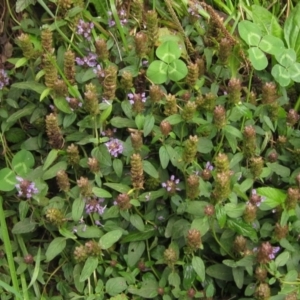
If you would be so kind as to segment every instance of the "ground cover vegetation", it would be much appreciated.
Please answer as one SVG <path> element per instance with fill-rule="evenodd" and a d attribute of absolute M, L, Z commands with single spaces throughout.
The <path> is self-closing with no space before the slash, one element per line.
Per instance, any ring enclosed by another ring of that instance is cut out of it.
<path fill-rule="evenodd" d="M 299 299 L 300 221 L 300 133 L 299 129 L 300 35 L 300 4 L 290 1 L 227 0 L 223 1 L 147 0 L 89 0 L 8 0 L 1 3 L 0 123 L 1 127 L 0 188 L 0 299 L 48 299 L 113 299 L 259 299 L 286 300 Z"/>

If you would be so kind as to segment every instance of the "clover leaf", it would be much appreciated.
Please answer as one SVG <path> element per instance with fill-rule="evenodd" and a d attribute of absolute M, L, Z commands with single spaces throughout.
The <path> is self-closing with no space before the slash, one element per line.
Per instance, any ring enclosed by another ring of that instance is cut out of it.
<path fill-rule="evenodd" d="M 186 76 L 188 71 L 186 66 L 184 62 L 180 59 L 181 51 L 177 43 L 173 41 L 166 41 L 161 45 L 157 48 L 156 53 L 157 57 L 161 60 L 155 60 L 152 62 L 147 70 L 147 76 L 153 83 L 157 84 L 161 84 L 165 82 L 169 79 L 169 80 L 178 81 L 182 79 Z"/>
<path fill-rule="evenodd" d="M 289 85 L 291 81 L 292 80 L 296 82 L 300 82 L 300 63 L 296 62 L 297 57 L 296 52 L 292 49 L 285 49 L 278 53 L 275 57 L 278 62 L 272 69 L 271 73 L 275 79 L 280 85 L 284 87 Z"/>
<path fill-rule="evenodd" d="M 261 29 L 255 24 L 249 21 L 242 21 L 238 26 L 239 33 L 241 37 L 250 47 L 248 50 L 249 58 L 253 66 L 257 70 L 262 70 L 266 68 L 268 64 L 268 60 L 265 53 L 274 55 L 278 55 L 283 50 L 284 44 L 282 40 L 276 37 L 271 35 L 267 35 L 263 36 Z"/>

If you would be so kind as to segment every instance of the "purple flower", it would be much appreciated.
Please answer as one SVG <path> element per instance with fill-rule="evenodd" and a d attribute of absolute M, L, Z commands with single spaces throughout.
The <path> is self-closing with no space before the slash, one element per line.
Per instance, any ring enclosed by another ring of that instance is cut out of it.
<path fill-rule="evenodd" d="M 96 68 L 93 69 L 93 71 L 97 76 L 99 78 L 104 78 L 105 76 L 105 72 L 99 64 L 97 64 Z"/>
<path fill-rule="evenodd" d="M 119 154 L 123 154 L 122 153 L 124 149 L 123 145 L 121 141 L 117 139 L 111 139 L 109 142 L 105 143 L 106 146 L 110 154 L 114 157 L 118 157 Z"/>
<path fill-rule="evenodd" d="M 73 111 L 78 108 L 81 107 L 82 107 L 82 101 L 81 103 L 78 99 L 71 97 L 66 97 L 66 101 L 68 102 L 71 109 Z"/>
<path fill-rule="evenodd" d="M 275 254 L 279 252 L 280 251 L 280 247 L 272 247 L 272 253 L 269 254 L 269 257 L 272 261 L 275 257 Z"/>
<path fill-rule="evenodd" d="M 89 53 L 88 55 L 82 58 L 78 57 L 75 58 L 76 63 L 81 66 L 90 67 L 95 67 L 97 64 L 97 55 L 93 53 Z"/>
<path fill-rule="evenodd" d="M 126 25 L 128 21 L 127 18 L 127 14 L 125 10 L 123 9 L 121 9 L 118 15 L 119 15 L 119 19 L 122 26 Z M 108 11 L 108 17 L 109 15 L 108 22 L 108 26 L 111 27 L 115 26 L 116 22 L 112 19 L 112 12 L 110 11 Z"/>
<path fill-rule="evenodd" d="M 102 215 L 104 212 L 106 208 L 106 205 L 104 206 L 99 205 L 105 200 L 101 198 L 93 198 L 91 199 L 86 200 L 85 210 L 86 214 L 97 213 L 100 215 Z"/>
<path fill-rule="evenodd" d="M 164 188 L 171 194 L 175 194 L 177 190 L 178 191 L 181 189 L 177 188 L 177 186 L 179 183 L 180 182 L 178 178 L 177 180 L 174 175 L 171 175 L 170 178 L 170 180 L 168 180 L 165 182 L 164 182 L 161 184 L 163 188 Z"/>
<path fill-rule="evenodd" d="M 4 69 L 0 69 L 0 89 L 1 91 L 4 87 L 5 86 L 9 84 L 9 79 L 6 72 L 5 73 Z"/>
<path fill-rule="evenodd" d="M 210 171 L 212 171 L 214 168 L 212 164 L 208 161 L 205 166 L 206 169 Z"/>
<path fill-rule="evenodd" d="M 257 194 L 257 191 L 254 189 L 252 189 L 251 194 L 249 201 L 252 204 L 257 206 L 258 207 L 260 206 L 261 202 L 263 202 L 265 199 L 265 197 L 263 197 Z"/>
<path fill-rule="evenodd" d="M 19 183 L 15 185 L 15 186 L 18 191 L 18 196 L 21 197 L 25 197 L 28 199 L 30 199 L 33 195 L 38 193 L 38 189 L 35 187 L 35 183 L 22 178 L 23 177 L 17 176 L 16 179 Z"/>
<path fill-rule="evenodd" d="M 94 26 L 94 24 L 92 23 L 86 22 L 81 19 L 80 19 L 77 25 L 77 33 L 82 36 L 89 41 L 91 40 L 91 31 Z"/>
<path fill-rule="evenodd" d="M 134 103 L 140 101 L 143 103 L 145 103 L 147 98 L 146 97 L 145 93 L 137 94 L 130 93 L 126 96 L 128 96 L 130 104 L 132 105 L 136 104 Z"/>

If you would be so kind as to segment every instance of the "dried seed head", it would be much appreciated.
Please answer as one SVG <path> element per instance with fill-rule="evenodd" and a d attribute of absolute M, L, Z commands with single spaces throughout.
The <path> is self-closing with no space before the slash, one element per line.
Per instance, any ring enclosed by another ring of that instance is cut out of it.
<path fill-rule="evenodd" d="M 227 92 L 228 92 L 228 98 L 231 104 L 238 104 L 241 100 L 241 88 L 242 90 L 241 80 L 237 78 L 232 78 L 229 80 Z"/>
<path fill-rule="evenodd" d="M 267 276 L 267 272 L 266 268 L 262 266 L 258 266 L 257 268 L 256 266 L 255 273 L 255 277 L 256 277 L 258 281 L 263 282 L 266 280 Z"/>
<path fill-rule="evenodd" d="M 166 102 L 164 108 L 164 114 L 167 116 L 173 115 L 177 113 L 178 111 L 177 103 L 175 95 L 168 94 L 166 97 Z"/>
<path fill-rule="evenodd" d="M 54 149 L 61 149 L 64 143 L 63 137 L 60 129 L 58 125 L 57 117 L 52 112 L 51 114 L 46 116 L 46 132 L 48 137 L 49 143 Z"/>
<path fill-rule="evenodd" d="M 277 93 L 277 91 L 276 84 L 272 82 L 268 82 L 264 84 L 262 88 L 262 103 L 265 104 L 270 104 L 274 103 L 277 98 L 279 97 Z"/>
<path fill-rule="evenodd" d="M 67 147 L 67 151 L 68 163 L 73 167 L 78 165 L 80 161 L 79 151 L 77 146 L 72 143 L 71 145 Z"/>
<path fill-rule="evenodd" d="M 174 264 L 176 263 L 178 258 L 176 252 L 173 248 L 169 248 L 164 251 L 164 259 L 166 263 L 167 263 L 169 267 L 173 268 Z"/>
<path fill-rule="evenodd" d="M 100 169 L 98 160 L 94 157 L 89 157 L 88 160 L 88 165 L 91 172 L 95 173 L 99 172 Z"/>
<path fill-rule="evenodd" d="M 80 178 L 81 179 L 77 180 L 77 184 L 80 189 L 80 192 L 83 197 L 89 197 L 93 195 L 92 191 L 92 187 L 88 179 L 89 178 L 84 177 L 80 177 Z"/>
<path fill-rule="evenodd" d="M 157 103 L 158 102 L 162 99 L 163 95 L 163 93 L 159 86 L 157 85 L 151 85 L 150 88 L 149 93 L 150 99 L 153 103 Z"/>
<path fill-rule="evenodd" d="M 62 212 L 57 208 L 48 208 L 46 212 L 46 218 L 53 224 L 57 226 L 61 226 L 64 222 L 64 216 Z"/>
<path fill-rule="evenodd" d="M 236 236 L 236 238 L 235 238 L 233 246 L 234 246 L 234 250 L 239 254 L 244 252 L 246 250 L 247 242 L 247 241 L 243 236 L 239 235 L 240 236 Z"/>
<path fill-rule="evenodd" d="M 128 194 L 119 194 L 116 200 L 116 204 L 120 209 L 121 210 L 127 210 L 131 208 L 132 206 L 132 204 L 130 202 L 130 198 Z"/>
<path fill-rule="evenodd" d="M 196 229 L 191 229 L 188 231 L 187 238 L 187 246 L 189 251 L 193 252 L 197 250 L 201 247 L 201 236 L 200 231 L 199 231 Z"/>
<path fill-rule="evenodd" d="M 222 129 L 226 124 L 226 111 L 224 107 L 220 105 L 219 105 L 215 107 L 214 112 L 213 119 L 214 123 L 218 129 Z"/>
<path fill-rule="evenodd" d="M 299 114 L 294 109 L 290 109 L 287 115 L 286 120 L 287 118 L 287 123 L 289 126 L 293 126 L 298 123 L 299 119 Z"/>
<path fill-rule="evenodd" d="M 187 197 L 192 200 L 196 199 L 199 195 L 200 191 L 199 185 L 200 181 L 199 175 L 198 177 L 196 174 L 191 174 L 187 179 L 187 187 L 186 189 Z"/>
<path fill-rule="evenodd" d="M 67 50 L 64 55 L 64 73 L 66 78 L 72 86 L 75 82 L 75 72 L 76 74 L 75 67 L 75 54 L 73 51 L 69 50 Z"/>
<path fill-rule="evenodd" d="M 58 186 L 61 191 L 68 192 L 70 189 L 70 184 L 69 179 L 67 173 L 63 170 L 61 170 L 57 172 L 56 179 Z"/>
<path fill-rule="evenodd" d="M 171 124 L 167 121 L 162 121 L 160 125 L 160 128 L 161 132 L 165 137 L 168 136 L 172 129 L 172 128 Z"/>
<path fill-rule="evenodd" d="M 131 157 L 130 163 L 131 165 L 131 178 L 132 184 L 135 189 L 143 189 L 144 183 L 144 179 L 143 168 L 142 159 L 140 155 L 141 154 L 133 154 Z"/>
<path fill-rule="evenodd" d="M 96 52 L 100 60 L 103 61 L 107 60 L 109 56 L 109 53 L 107 48 L 107 44 L 105 40 L 103 39 L 99 39 L 95 41 L 95 44 Z"/>

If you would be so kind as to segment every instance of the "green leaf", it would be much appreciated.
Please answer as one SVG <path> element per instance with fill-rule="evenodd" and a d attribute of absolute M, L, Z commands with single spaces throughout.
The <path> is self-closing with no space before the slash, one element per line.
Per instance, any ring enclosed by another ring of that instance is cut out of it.
<path fill-rule="evenodd" d="M 167 69 L 168 78 L 171 80 L 176 82 L 181 80 L 181 79 L 185 78 L 188 72 L 188 70 L 186 64 L 181 60 L 176 60 L 169 64 L 169 65 Z"/>
<path fill-rule="evenodd" d="M 257 188 L 256 190 L 258 195 L 266 197 L 265 198 L 265 199 L 260 205 L 260 209 L 263 210 L 270 210 L 278 206 L 280 206 L 284 203 L 286 196 L 286 194 L 282 191 L 281 190 L 269 187 L 263 187 L 261 188 Z"/>
<path fill-rule="evenodd" d="M 121 178 L 123 173 L 123 164 L 122 160 L 118 159 L 114 159 L 113 162 L 113 168 L 116 174 L 119 178 Z"/>
<path fill-rule="evenodd" d="M 200 218 L 198 219 L 194 219 L 191 225 L 191 229 L 196 229 L 201 232 L 201 236 L 204 236 L 209 230 L 209 224 L 207 218 Z"/>
<path fill-rule="evenodd" d="M 143 133 L 144 137 L 148 136 L 152 131 L 155 123 L 155 119 L 153 115 L 151 114 L 147 114 L 149 115 L 146 115 L 143 128 Z"/>
<path fill-rule="evenodd" d="M 5 121 L 8 123 L 14 123 L 21 118 L 25 116 L 31 115 L 35 109 L 36 107 L 37 106 L 33 104 L 29 104 L 24 107 L 25 108 L 19 109 L 16 112 L 9 116 L 7 120 Z"/>
<path fill-rule="evenodd" d="M 28 173 L 29 169 L 33 167 L 35 162 L 34 157 L 32 153 L 26 150 L 21 150 L 13 157 L 12 161 L 12 165 L 14 170 L 17 174 L 21 176 L 25 176 Z"/>
<path fill-rule="evenodd" d="M 101 237 L 99 243 L 102 249 L 104 249 L 104 250 L 109 248 L 119 240 L 122 236 L 122 231 L 120 230 L 114 230 L 112 231 L 107 233 Z"/>
<path fill-rule="evenodd" d="M 171 272 L 168 277 L 168 279 L 169 285 L 179 288 L 181 281 L 181 279 L 178 273 L 174 272 Z"/>
<path fill-rule="evenodd" d="M 204 217 L 205 215 L 204 210 L 208 203 L 204 201 L 189 201 L 187 204 L 186 210 L 185 211 L 190 214 L 201 217 Z"/>
<path fill-rule="evenodd" d="M 94 188 L 93 186 L 92 191 L 95 195 L 96 196 L 102 198 L 110 198 L 113 196 L 110 193 L 105 190 L 101 188 L 95 187 Z"/>
<path fill-rule="evenodd" d="M 167 75 L 168 71 L 168 65 L 165 63 L 161 61 L 155 60 L 149 66 L 146 73 L 149 80 L 153 82 L 155 84 L 161 84 L 167 81 L 168 77 Z"/>
<path fill-rule="evenodd" d="M 102 123 L 106 121 L 110 115 L 112 111 L 113 106 L 110 103 L 107 108 L 105 108 L 102 112 L 101 110 L 100 118 L 100 122 Z"/>
<path fill-rule="evenodd" d="M 291 66 L 295 63 L 297 58 L 296 56 L 296 52 L 292 49 L 283 49 L 282 51 L 275 56 L 279 64 L 286 68 L 290 67 Z"/>
<path fill-rule="evenodd" d="M 127 262 L 129 267 L 134 267 L 140 259 L 142 256 L 145 250 L 146 246 L 144 241 L 140 241 L 136 242 L 131 242 L 128 247 L 128 257 Z"/>
<path fill-rule="evenodd" d="M 97 227 L 93 226 L 87 226 L 86 224 L 82 224 L 78 226 L 77 225 L 77 230 L 76 234 L 80 237 L 82 238 L 86 238 L 90 239 L 93 238 L 97 239 L 103 236 L 103 232 Z"/>
<path fill-rule="evenodd" d="M 290 177 L 290 170 L 289 168 L 284 166 L 277 163 L 267 163 L 267 166 L 274 172 L 278 175 L 282 177 Z"/>
<path fill-rule="evenodd" d="M 243 139 L 243 136 L 241 132 L 236 128 L 230 125 L 226 125 L 223 130 L 240 139 Z"/>
<path fill-rule="evenodd" d="M 243 216 L 244 211 L 246 206 L 245 203 L 233 204 L 235 203 L 226 203 L 224 207 L 226 213 L 228 217 L 233 218 L 237 218 Z"/>
<path fill-rule="evenodd" d="M 76 198 L 73 203 L 72 206 L 72 217 L 73 221 L 78 222 L 81 218 L 82 217 L 85 206 L 85 202 L 84 200 L 80 198 Z"/>
<path fill-rule="evenodd" d="M 132 128 L 136 128 L 136 125 L 134 120 L 131 120 L 126 118 L 118 117 L 113 117 L 110 122 L 113 127 L 118 128 L 124 128 L 128 127 Z"/>
<path fill-rule="evenodd" d="M 191 263 L 186 263 L 183 267 L 183 286 L 185 290 L 188 290 L 192 285 L 193 284 L 197 274 L 196 273 L 194 270 L 194 268 Z M 205 272 L 205 270 L 203 271 Z M 205 277 L 205 273 L 204 274 Z"/>
<path fill-rule="evenodd" d="M 166 169 L 168 165 L 170 160 L 168 152 L 165 146 L 164 145 L 160 147 L 159 152 L 160 163 L 162 168 L 165 169 Z"/>
<path fill-rule="evenodd" d="M 54 165 L 43 174 L 42 178 L 43 180 L 47 180 L 52 178 L 56 176 L 58 171 L 65 170 L 67 169 L 67 162 L 63 161 L 60 161 Z"/>
<path fill-rule="evenodd" d="M 213 147 L 212 141 L 209 139 L 204 137 L 200 137 L 197 145 L 197 151 L 204 154 L 209 153 L 212 151 Z"/>
<path fill-rule="evenodd" d="M 255 24 L 249 21 L 245 20 L 238 22 L 238 29 L 240 36 L 248 45 L 253 46 L 258 46 L 262 36 L 262 33 L 259 27 Z"/>
<path fill-rule="evenodd" d="M 225 226 L 227 218 L 225 209 L 223 205 L 216 205 L 216 217 L 219 224 L 220 228 L 223 228 Z"/>
<path fill-rule="evenodd" d="M 284 26 L 284 37 L 288 47 L 295 50 L 297 57 L 297 61 L 300 61 L 300 23 L 299 19 L 300 11 L 300 3 L 298 3 L 291 12 L 286 20 L 285 19 Z"/>
<path fill-rule="evenodd" d="M 272 75 L 279 84 L 283 87 L 285 87 L 289 85 L 291 80 L 289 72 L 289 70 L 283 67 L 278 64 L 277 64 L 272 68 L 271 73 Z"/>
<path fill-rule="evenodd" d="M 128 193 L 128 192 L 130 189 L 130 187 L 126 185 L 118 183 L 104 183 L 104 185 L 120 193 Z"/>
<path fill-rule="evenodd" d="M 116 278 L 111 278 L 107 280 L 105 287 L 107 293 L 111 296 L 115 296 L 126 290 L 127 286 L 126 280 L 122 277 L 114 277 Z"/>
<path fill-rule="evenodd" d="M 51 242 L 49 245 L 45 254 L 46 258 L 46 261 L 49 262 L 62 252 L 65 249 L 66 245 L 66 239 L 63 237 L 58 237 L 51 241 Z"/>
<path fill-rule="evenodd" d="M 130 215 L 130 222 L 134 227 L 140 231 L 144 231 L 145 230 L 145 226 L 142 218 L 137 214 L 134 214 Z"/>
<path fill-rule="evenodd" d="M 277 267 L 281 267 L 286 265 L 287 263 L 291 258 L 291 256 L 289 252 L 285 251 L 284 252 L 278 255 L 275 260 L 275 264 Z"/>
<path fill-rule="evenodd" d="M 181 116 L 182 115 L 176 114 L 174 114 L 170 116 L 163 120 L 169 122 L 171 126 L 172 125 L 175 125 L 180 123 L 184 121 L 183 120 Z"/>
<path fill-rule="evenodd" d="M 89 256 L 86 261 L 80 275 L 79 281 L 82 282 L 83 282 L 89 278 L 96 269 L 98 266 L 98 257 L 93 256 Z"/>
<path fill-rule="evenodd" d="M 13 226 L 12 231 L 13 234 L 23 234 L 27 233 L 32 232 L 34 231 L 37 225 L 38 224 L 30 219 L 32 218 L 26 218 L 18 222 Z"/>
<path fill-rule="evenodd" d="M 245 237 L 249 237 L 252 241 L 256 242 L 257 240 L 257 234 L 254 228 L 249 224 L 244 222 L 244 221 L 237 219 L 231 219 L 227 221 L 227 224 L 229 228 L 235 231 L 239 234 L 244 236 Z"/>
<path fill-rule="evenodd" d="M 65 97 L 60 97 L 58 98 L 54 98 L 54 104 L 56 107 L 57 108 L 61 111 L 67 114 L 71 114 L 72 112 L 72 111 Z"/>
<path fill-rule="evenodd" d="M 39 246 L 38 251 L 35 261 L 35 265 L 34 270 L 31 276 L 31 280 L 27 288 L 29 289 L 36 281 L 38 277 L 38 275 L 40 271 L 41 254 L 41 249 Z"/>
<path fill-rule="evenodd" d="M 259 71 L 262 70 L 263 70 L 267 67 L 268 63 L 268 60 L 264 52 L 257 47 L 252 47 L 248 50 L 249 58 L 254 68 Z"/>
<path fill-rule="evenodd" d="M 140 288 L 139 288 L 135 286 L 129 286 L 128 288 L 128 292 L 132 294 L 137 295 L 143 298 L 148 299 L 155 298 L 158 294 L 158 283 L 154 280 L 146 280 L 148 281 L 143 281 Z"/>
<path fill-rule="evenodd" d="M 168 64 L 179 58 L 181 54 L 181 51 L 178 44 L 176 42 L 172 41 L 167 41 L 163 43 L 157 48 L 156 53 L 157 57 L 163 61 Z"/>
<path fill-rule="evenodd" d="M 263 36 L 264 35 L 270 34 L 279 38 L 283 38 L 283 30 L 276 17 L 274 14 L 262 6 L 258 5 L 253 5 L 251 6 L 252 10 L 252 14 L 253 22 L 259 27 L 262 32 Z"/>
<path fill-rule="evenodd" d="M 16 3 L 16 12 L 19 13 L 26 9 L 26 8 L 32 4 L 35 4 L 36 0 L 17 0 Z"/>
<path fill-rule="evenodd" d="M 132 232 L 122 238 L 121 243 L 125 243 L 138 241 L 142 241 L 147 240 L 152 237 L 156 234 L 156 231 L 154 230 L 146 230 L 148 231 L 141 232 L 135 231 L 137 232 Z"/>
<path fill-rule="evenodd" d="M 76 72 L 75 78 L 78 83 L 81 84 L 86 82 L 96 77 L 96 75 L 92 68 L 87 68 L 89 69 L 84 69 L 79 72 Z"/>
<path fill-rule="evenodd" d="M 263 37 L 259 44 L 259 48 L 265 52 L 270 54 L 275 55 L 278 53 L 281 53 L 283 48 L 284 48 L 284 44 L 282 40 L 278 38 L 271 35 L 268 35 Z"/>
<path fill-rule="evenodd" d="M 146 173 L 152 177 L 157 179 L 159 178 L 159 174 L 157 170 L 149 161 L 143 160 L 142 163 L 143 165 L 143 169 L 145 173 Z"/>
<path fill-rule="evenodd" d="M 210 266 L 206 269 L 206 273 L 210 276 L 217 279 L 225 281 L 231 281 L 233 278 L 231 268 L 226 266 L 222 264 L 215 264 Z"/>
<path fill-rule="evenodd" d="M 205 266 L 203 261 L 200 257 L 196 256 L 195 255 L 192 259 L 192 265 L 194 270 L 200 278 L 200 281 L 203 282 L 205 281 Z"/>
<path fill-rule="evenodd" d="M 244 268 L 242 267 L 237 267 L 232 269 L 233 277 L 236 285 L 240 290 L 243 286 L 244 282 Z"/>
<path fill-rule="evenodd" d="M 35 81 L 27 81 L 23 82 L 18 82 L 11 85 L 11 87 L 12 87 L 24 90 L 31 90 L 37 92 L 38 94 L 42 94 L 45 89 L 47 88 L 46 86 Z M 34 105 L 33 105 L 34 107 L 36 106 Z"/>
<path fill-rule="evenodd" d="M 139 130 L 143 130 L 142 129 L 144 125 L 145 120 L 145 116 L 142 114 L 137 114 L 136 118 L 135 116 L 135 121 L 136 125 Z"/>
<path fill-rule="evenodd" d="M 46 160 L 44 162 L 43 167 L 43 171 L 47 170 L 50 165 L 55 161 L 58 156 L 58 150 L 56 149 L 52 149 L 47 156 Z"/>
<path fill-rule="evenodd" d="M 8 168 L 4 168 L 0 170 L 0 190 L 5 192 L 12 191 L 17 183 L 16 176 L 14 172 L 10 169 Z"/>
<path fill-rule="evenodd" d="M 293 81 L 298 82 L 300 82 L 300 63 L 294 63 L 293 65 L 289 67 L 289 71 L 290 77 Z"/>
<path fill-rule="evenodd" d="M 179 238 L 183 236 L 186 236 L 188 231 L 190 228 L 190 222 L 184 219 L 180 219 L 176 221 L 175 221 L 173 225 L 172 224 L 172 228 L 171 235 L 173 239 L 175 239 Z"/>

